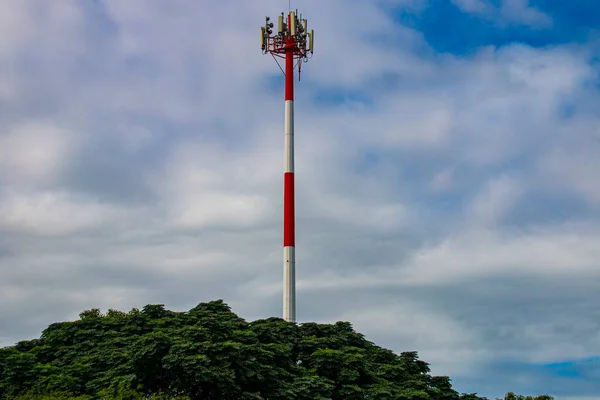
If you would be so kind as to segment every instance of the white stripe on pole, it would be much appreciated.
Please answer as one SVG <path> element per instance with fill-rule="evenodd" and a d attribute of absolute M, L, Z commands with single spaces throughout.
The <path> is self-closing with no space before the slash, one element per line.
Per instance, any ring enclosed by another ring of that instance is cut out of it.
<path fill-rule="evenodd" d="M 296 322 L 296 306 L 295 283 L 295 247 L 292 246 L 284 247 L 284 277 L 283 300 L 283 319 L 290 322 Z"/>
<path fill-rule="evenodd" d="M 285 119 L 284 158 L 284 172 L 294 172 L 294 104 L 293 100 L 286 100 L 285 103 Z"/>

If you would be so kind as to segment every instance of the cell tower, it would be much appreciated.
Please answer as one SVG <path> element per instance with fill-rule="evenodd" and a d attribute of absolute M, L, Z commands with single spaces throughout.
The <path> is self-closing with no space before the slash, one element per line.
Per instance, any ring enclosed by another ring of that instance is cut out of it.
<path fill-rule="evenodd" d="M 298 68 L 298 77 L 300 81 L 301 64 L 308 61 L 309 55 L 313 55 L 314 31 L 307 30 L 307 20 L 302 18 L 297 12 L 290 11 L 286 18 L 284 12 L 279 16 L 277 33 L 273 33 L 274 24 L 270 21 L 270 17 L 266 17 L 265 27 L 261 27 L 261 48 L 264 54 L 270 53 L 277 62 L 277 57 L 285 59 L 285 71 L 280 67 L 285 76 L 285 98 L 284 139 L 284 183 L 283 264 L 283 319 L 292 322 L 296 322 L 295 260 L 295 216 L 294 193 L 294 71 L 297 64 Z"/>

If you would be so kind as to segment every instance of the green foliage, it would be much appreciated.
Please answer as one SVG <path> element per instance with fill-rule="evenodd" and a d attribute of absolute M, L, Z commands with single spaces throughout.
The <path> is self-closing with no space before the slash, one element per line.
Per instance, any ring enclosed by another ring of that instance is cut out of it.
<path fill-rule="evenodd" d="M 555 399 L 551 396 L 547 395 L 531 396 L 517 395 L 512 392 L 508 392 L 505 396 L 503 400 L 554 400 Z M 498 400 L 502 400 L 503 399 L 496 399 Z"/>
<path fill-rule="evenodd" d="M 200 304 L 187 312 L 174 312 L 165 309 L 163 305 L 146 305 L 142 310 L 134 309 L 127 313 L 111 309 L 104 315 L 97 309 L 82 311 L 79 320 L 52 324 L 43 331 L 40 339 L 21 342 L 13 346 L 0 349 L 0 399 L 124 399 L 230 399 L 234 400 L 285 399 L 305 400 L 324 399 L 482 400 L 474 394 L 459 394 L 453 389 L 449 377 L 430 376 L 428 364 L 418 359 L 417 352 L 404 352 L 399 355 L 375 345 L 354 331 L 350 323 L 323 324 L 309 323 L 298 325 L 276 318 L 247 322 L 234 314 L 221 300 Z M 548 396 L 524 397 L 508 393 L 505 400 L 552 400 Z"/>

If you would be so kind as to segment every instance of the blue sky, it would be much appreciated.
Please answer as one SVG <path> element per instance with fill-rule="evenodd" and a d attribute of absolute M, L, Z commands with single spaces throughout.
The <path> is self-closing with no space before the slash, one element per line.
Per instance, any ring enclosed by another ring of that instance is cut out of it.
<path fill-rule="evenodd" d="M 301 9 L 316 32 L 315 57 L 305 66 L 296 90 L 296 157 L 298 312 L 299 321 L 350 321 L 371 340 L 397 351 L 416 350 L 436 374 L 450 375 L 457 389 L 493 397 L 512 391 L 528 394 L 550 393 L 561 399 L 599 399 L 600 322 L 598 280 L 600 276 L 600 48 L 600 9 L 594 1 L 460 0 L 295 0 L 292 5 Z M 272 58 L 260 54 L 257 31 L 267 14 L 274 16 L 287 8 L 287 0 L 153 1 L 5 0 L 0 7 L 0 345 L 35 337 L 51 322 L 75 318 L 81 310 L 95 307 L 125 309 L 156 302 L 181 311 L 201 302 L 221 298 L 247 319 L 281 315 L 281 251 L 283 140 L 283 80 Z"/>
<path fill-rule="evenodd" d="M 488 0 L 471 2 L 483 4 L 489 9 L 480 13 L 465 12 L 465 7 L 460 7 L 461 1 L 429 1 L 425 9 L 416 14 L 401 8 L 396 12 L 397 20 L 422 32 L 430 46 L 437 51 L 463 55 L 475 51 L 480 47 L 489 45 L 498 46 L 518 42 L 535 47 L 540 47 L 573 43 L 586 43 L 598 28 L 598 22 L 600 15 L 596 2 L 591 0 L 565 1 L 555 1 L 547 0 L 522 2 L 514 1 L 515 4 L 526 4 L 544 14 L 552 22 L 542 23 L 526 23 L 503 20 L 494 14 L 500 12 L 505 2 Z"/>

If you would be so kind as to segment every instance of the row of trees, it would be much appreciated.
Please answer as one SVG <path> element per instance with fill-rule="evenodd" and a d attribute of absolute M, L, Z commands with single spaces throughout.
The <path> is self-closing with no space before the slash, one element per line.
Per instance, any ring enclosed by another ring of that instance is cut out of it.
<path fill-rule="evenodd" d="M 278 399 L 317 400 L 332 399 L 483 400 L 475 394 L 460 394 L 453 389 L 449 378 L 445 376 L 432 376 L 427 363 L 418 359 L 417 352 L 404 352 L 399 355 L 369 342 L 348 323 L 325 324 L 307 323 L 298 325 L 275 318 L 248 322 L 237 316 L 221 300 L 200 304 L 187 312 L 168 311 L 161 305 L 147 305 L 142 310 L 134 309 L 128 313 L 110 310 L 103 316 L 97 308 L 82 312 L 78 321 L 51 324 L 38 339 L 20 342 L 14 346 L 0 349 L 0 399 L 113 399 L 217 399 L 221 400 Z M 516 396 L 509 392 L 505 400 L 534 400 L 530 397 Z M 537 396 L 535 400 L 550 400 L 550 396 Z"/>

